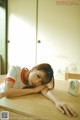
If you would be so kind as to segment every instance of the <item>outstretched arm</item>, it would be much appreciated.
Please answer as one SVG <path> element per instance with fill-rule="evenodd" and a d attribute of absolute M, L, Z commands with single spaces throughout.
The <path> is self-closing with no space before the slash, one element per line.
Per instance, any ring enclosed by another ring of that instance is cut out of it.
<path fill-rule="evenodd" d="M 77 115 L 77 113 L 67 104 L 58 100 L 53 94 L 50 89 L 49 91 L 47 87 L 45 87 L 41 92 L 42 94 L 50 100 L 55 103 L 57 109 L 60 111 L 64 114 L 69 115 L 67 116 L 72 116 L 76 117 Z"/>

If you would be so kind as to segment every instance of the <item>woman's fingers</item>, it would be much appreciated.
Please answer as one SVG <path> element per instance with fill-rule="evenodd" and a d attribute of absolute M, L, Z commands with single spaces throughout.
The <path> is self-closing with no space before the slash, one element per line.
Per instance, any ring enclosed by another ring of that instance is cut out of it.
<path fill-rule="evenodd" d="M 68 109 L 70 114 L 75 117 L 79 116 L 78 115 L 70 106 L 67 106 L 67 110 Z"/>
<path fill-rule="evenodd" d="M 61 102 L 56 105 L 56 106 L 58 110 L 62 112 L 62 113 L 67 115 L 71 117 L 72 116 L 77 117 L 78 115 L 70 106 L 64 103 L 61 103 Z"/>
<path fill-rule="evenodd" d="M 57 106 L 57 109 L 63 113 L 64 115 L 64 110 L 61 108 L 63 107 Z"/>
<path fill-rule="evenodd" d="M 34 89 L 34 93 L 40 92 L 45 86 L 43 85 L 39 85 L 41 86 L 38 86 L 34 88 L 32 89 Z"/>
<path fill-rule="evenodd" d="M 74 116 L 70 113 L 72 112 L 68 109 L 67 105 L 65 105 L 61 108 L 63 109 L 65 114 L 69 116 Z"/>
<path fill-rule="evenodd" d="M 59 102 L 58 104 L 56 104 L 57 109 L 64 114 L 65 112 L 61 105 L 60 104 Z"/>

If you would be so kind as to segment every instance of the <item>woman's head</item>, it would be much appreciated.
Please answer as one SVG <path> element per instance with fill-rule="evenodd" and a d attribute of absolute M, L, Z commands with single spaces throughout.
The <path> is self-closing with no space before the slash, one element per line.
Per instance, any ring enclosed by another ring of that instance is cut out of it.
<path fill-rule="evenodd" d="M 42 64 L 37 65 L 30 70 L 29 81 L 31 85 L 36 85 L 37 86 L 42 84 L 46 84 L 50 82 L 52 79 L 53 78 L 54 80 L 53 75 L 53 70 L 50 64 L 46 63 L 42 63 Z"/>

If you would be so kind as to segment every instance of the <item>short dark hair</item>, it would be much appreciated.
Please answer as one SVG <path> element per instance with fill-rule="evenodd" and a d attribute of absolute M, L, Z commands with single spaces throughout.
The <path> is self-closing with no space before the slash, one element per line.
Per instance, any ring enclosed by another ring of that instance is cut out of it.
<path fill-rule="evenodd" d="M 41 63 L 43 64 L 39 64 L 35 66 L 31 69 L 31 71 L 36 70 L 42 70 L 44 73 L 45 71 L 46 77 L 47 78 L 49 82 L 53 79 L 54 81 L 53 70 L 50 64 L 46 63 Z"/>

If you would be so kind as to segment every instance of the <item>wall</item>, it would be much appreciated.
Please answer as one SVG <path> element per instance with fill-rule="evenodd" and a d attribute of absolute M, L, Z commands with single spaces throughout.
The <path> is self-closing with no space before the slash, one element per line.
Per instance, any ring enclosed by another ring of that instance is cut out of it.
<path fill-rule="evenodd" d="M 80 50 L 80 21 L 79 23 L 80 19 L 80 12 L 79 14 L 80 8 L 80 2 L 77 0 L 75 0 L 75 3 L 73 4 L 70 3 L 73 0 L 69 0 L 69 4 L 68 2 L 67 5 L 64 1 L 64 4 L 57 4 L 56 2 L 56 9 L 55 7 L 56 12 L 58 11 L 57 15 L 55 12 L 55 16 L 57 19 L 56 18 L 55 23 L 54 27 L 56 24 L 55 31 L 56 37 L 55 35 L 56 40 L 55 44 L 61 49 L 57 49 L 59 50 L 59 54 L 57 55 L 56 59 L 58 59 L 58 66 L 59 64 L 57 75 L 64 75 L 65 72 L 69 72 L 80 73 L 80 52 L 79 54 Z M 60 0 L 59 0 L 57 1 L 62 1 Z"/>
<path fill-rule="evenodd" d="M 40 50 L 38 55 L 41 59 L 43 62 L 43 60 L 49 62 L 50 62 L 53 67 L 54 71 L 56 71 L 56 79 L 58 76 L 58 78 L 62 79 L 62 77 L 66 71 L 75 72 L 79 72 L 80 74 L 80 52 L 79 54 L 80 48 L 80 12 L 80 2 L 77 0 L 74 1 L 78 1 L 78 4 L 74 3 L 75 4 L 72 4 L 69 2 L 73 0 L 68 1 L 68 4 L 67 4 L 61 0 L 39 0 L 39 4 L 38 9 L 39 7 L 38 14 L 38 39 L 41 40 L 41 44 L 39 44 Z M 41 55 L 43 57 L 40 57 L 40 53 Z M 46 57 L 47 55 L 47 59 L 45 59 Z M 44 57 L 44 59 L 41 58 Z M 61 78 L 60 77 L 61 75 Z"/>

